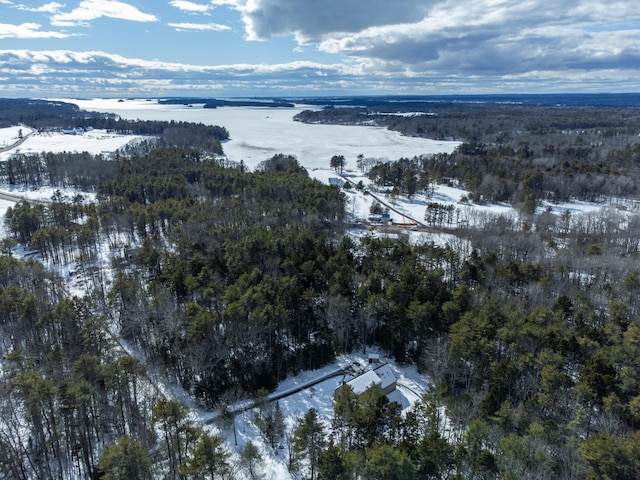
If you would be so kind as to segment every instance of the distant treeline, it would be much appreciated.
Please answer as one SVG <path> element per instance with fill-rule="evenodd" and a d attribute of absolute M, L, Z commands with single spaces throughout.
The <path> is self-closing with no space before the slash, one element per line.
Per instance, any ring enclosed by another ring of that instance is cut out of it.
<path fill-rule="evenodd" d="M 80 110 L 78 106 L 70 103 L 55 101 L 24 99 L 0 99 L 0 128 L 4 128 L 14 126 L 20 124 L 25 124 L 39 129 L 45 127 L 58 126 L 62 128 L 71 126 L 70 122 L 74 119 L 78 118 L 80 114 Z M 86 116 L 95 117 L 102 114 L 85 112 Z"/>
<path fill-rule="evenodd" d="M 564 130 L 587 129 L 617 129 L 622 133 L 627 129 L 638 130 L 640 126 L 640 108 L 529 106 L 506 104 L 449 104 L 404 102 L 400 103 L 388 102 L 367 106 L 356 106 L 349 108 L 325 108 L 321 110 L 306 110 L 296 115 L 293 120 L 309 123 L 376 125 L 400 132 L 404 135 L 436 139 L 436 140 L 451 139 L 466 141 L 477 140 L 486 143 L 504 144 L 508 140 L 524 134 L 543 135 Z"/>

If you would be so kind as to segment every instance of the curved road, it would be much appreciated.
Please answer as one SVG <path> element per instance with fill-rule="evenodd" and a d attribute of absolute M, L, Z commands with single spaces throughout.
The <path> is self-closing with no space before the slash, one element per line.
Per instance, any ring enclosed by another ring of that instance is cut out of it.
<path fill-rule="evenodd" d="M 35 129 L 29 127 L 31 131 L 14 143 L 10 145 L 4 147 L 0 147 L 0 153 L 1 153 L 14 149 L 18 147 L 27 140 L 27 138 L 37 132 L 36 131 Z"/>

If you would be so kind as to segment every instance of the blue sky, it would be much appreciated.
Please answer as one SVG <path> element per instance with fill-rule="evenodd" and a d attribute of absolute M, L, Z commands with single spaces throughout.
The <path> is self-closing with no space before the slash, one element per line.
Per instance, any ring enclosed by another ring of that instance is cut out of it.
<path fill-rule="evenodd" d="M 538 0 L 134 0 L 32 1 L 0 0 L 0 97 L 55 97 L 264 96 L 289 95 L 530 93 L 583 92 L 640 92 L 640 8 L 631 0 L 565 0 L 561 3 Z"/>

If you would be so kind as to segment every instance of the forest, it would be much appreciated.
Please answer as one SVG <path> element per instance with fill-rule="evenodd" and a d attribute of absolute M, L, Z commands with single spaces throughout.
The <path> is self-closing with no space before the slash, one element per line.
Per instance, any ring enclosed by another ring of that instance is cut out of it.
<path fill-rule="evenodd" d="M 3 241 L 0 262 L 0 471 L 8 478 L 259 478 L 260 455 L 250 443 L 233 457 L 221 439 L 190 421 L 187 406 L 155 391 L 146 371 L 151 368 L 179 381 L 199 405 L 220 410 L 219 429 L 229 429 L 229 405 L 242 398 L 261 398 L 289 374 L 324 365 L 341 353 L 377 345 L 399 363 L 414 364 L 434 381 L 431 392 L 404 414 L 375 387 L 358 396 L 347 387 L 336 392 L 331 425 L 322 423 L 313 409 L 286 430 L 277 402 L 260 403 L 257 419 L 268 445 L 288 451 L 292 478 L 329 479 L 637 479 L 640 475 L 640 411 L 639 224 L 636 194 L 640 125 L 636 109 L 525 107 L 500 107 L 404 117 L 384 116 L 390 127 L 465 140 L 454 153 L 382 163 L 358 162 L 376 187 L 410 196 L 441 182 L 462 185 L 469 191 L 469 202 L 505 201 L 516 206 L 519 215 L 486 217 L 482 222 L 454 224 L 435 202 L 424 207 L 431 228 L 454 233 L 456 240 L 443 245 L 369 236 L 356 240 L 347 234 L 344 192 L 312 179 L 296 159 L 284 153 L 267 160 L 255 171 L 221 160 L 202 148 L 159 141 L 106 159 L 84 155 L 17 157 L 1 167 L 2 184 L 78 186 L 96 194 L 96 201 L 56 194 L 47 204 L 17 203 L 4 219 L 11 236 Z M 62 279 L 36 259 L 18 260 L 10 254 L 17 243 L 37 252 L 45 264 L 76 263 L 74 273 L 87 279 L 83 296 L 67 293 Z M 596 213 L 558 215 L 538 207 L 541 201 L 607 201 Z M 110 250 L 110 269 L 94 267 L 103 248 Z M 121 340 L 141 355 L 134 359 L 119 348 Z M 81 165 L 96 165 L 95 171 L 81 173 Z"/>
<path fill-rule="evenodd" d="M 357 167 L 362 171 L 367 170 L 373 183 L 411 196 L 418 188 L 424 190 L 431 183 L 450 183 L 462 186 L 470 192 L 470 200 L 477 202 L 505 202 L 515 206 L 525 213 L 533 213 L 540 201 L 561 202 L 573 200 L 600 201 L 607 199 L 636 199 L 640 196 L 638 162 L 640 155 L 640 111 L 636 108 L 588 107 L 566 107 L 476 104 L 421 106 L 425 111 L 405 115 L 419 106 L 410 104 L 399 111 L 392 106 L 369 108 L 361 107 L 306 110 L 296 116 L 299 121 L 316 123 L 371 124 L 399 131 L 404 135 L 440 139 L 456 139 L 464 142 L 453 155 L 443 154 L 384 163 L 359 160 Z"/>

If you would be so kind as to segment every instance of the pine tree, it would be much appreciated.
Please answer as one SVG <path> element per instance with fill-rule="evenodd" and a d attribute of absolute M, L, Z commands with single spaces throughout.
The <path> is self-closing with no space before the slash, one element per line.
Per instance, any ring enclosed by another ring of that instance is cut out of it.
<path fill-rule="evenodd" d="M 302 418 L 298 419 L 298 424 L 294 434 L 293 441 L 294 449 L 297 455 L 308 460 L 309 464 L 311 480 L 315 480 L 319 461 L 326 443 L 324 428 L 318 418 L 317 411 L 312 407 Z"/>
<path fill-rule="evenodd" d="M 179 471 L 182 474 L 191 476 L 197 479 L 211 479 L 222 478 L 229 468 L 228 462 L 229 454 L 223 447 L 224 438 L 218 436 L 202 433 L 199 437 L 194 447 L 190 452 L 190 456 L 186 459 L 185 464 Z"/>
<path fill-rule="evenodd" d="M 338 446 L 344 449 L 351 448 L 353 441 L 354 429 L 353 416 L 354 412 L 357 408 L 358 402 L 358 397 L 347 383 L 337 389 L 334 396 L 333 413 L 334 413 L 332 427 Z"/>
<path fill-rule="evenodd" d="M 169 461 L 170 470 L 173 476 L 177 475 L 178 471 L 184 462 L 189 443 L 197 436 L 197 432 L 192 425 L 192 422 L 187 418 L 188 410 L 183 403 L 173 400 L 160 399 L 152 408 L 153 421 L 161 426 L 164 436 L 166 449 Z"/>
<path fill-rule="evenodd" d="M 99 459 L 98 470 L 102 476 L 102 480 L 148 480 L 152 478 L 151 461 L 149 454 L 143 443 L 128 436 L 122 436 L 116 444 L 106 446 L 103 451 Z"/>
<path fill-rule="evenodd" d="M 262 457 L 257 447 L 250 441 L 249 441 L 240 453 L 240 462 L 243 469 L 247 471 L 251 480 L 260 478 L 261 470 Z"/>

